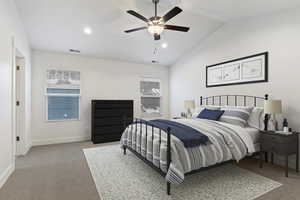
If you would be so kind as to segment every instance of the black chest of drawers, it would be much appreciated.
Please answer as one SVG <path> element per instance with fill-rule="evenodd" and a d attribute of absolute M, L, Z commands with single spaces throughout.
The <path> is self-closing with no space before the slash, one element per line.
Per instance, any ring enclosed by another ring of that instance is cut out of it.
<path fill-rule="evenodd" d="M 133 104 L 134 104 L 133 100 L 92 100 L 91 105 L 92 103 L 92 120 L 91 118 L 92 128 L 91 127 L 92 134 L 91 139 L 94 144 L 99 143 L 111 142 L 120 140 L 122 133 L 124 129 L 128 124 L 133 122 Z"/>

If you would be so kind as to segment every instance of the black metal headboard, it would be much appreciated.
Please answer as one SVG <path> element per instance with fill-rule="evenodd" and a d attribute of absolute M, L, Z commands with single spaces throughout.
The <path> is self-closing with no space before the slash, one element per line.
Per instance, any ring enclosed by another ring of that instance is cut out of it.
<path fill-rule="evenodd" d="M 252 96 L 246 95 L 220 95 L 205 97 L 200 96 L 200 105 L 203 105 L 205 101 L 205 105 L 219 105 L 219 106 L 224 105 L 229 105 L 229 100 L 233 98 L 234 102 L 234 106 L 238 106 L 238 103 L 241 99 L 243 103 L 243 106 L 247 106 L 247 104 L 249 101 L 249 100 L 253 103 L 252 106 L 256 107 L 257 105 L 257 101 L 266 100 L 268 100 L 268 94 L 264 94 L 266 95 L 263 97 Z M 227 104 L 223 104 L 224 100 L 226 103 Z M 209 100 L 212 103 L 210 104 L 209 104 Z"/>

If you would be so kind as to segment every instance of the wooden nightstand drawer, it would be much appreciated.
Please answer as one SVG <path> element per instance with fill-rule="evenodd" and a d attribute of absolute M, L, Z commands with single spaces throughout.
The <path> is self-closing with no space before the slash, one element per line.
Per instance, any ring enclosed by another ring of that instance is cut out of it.
<path fill-rule="evenodd" d="M 297 142 L 298 136 L 296 135 L 286 136 L 271 134 L 262 134 L 261 139 L 262 150 L 264 151 L 268 151 L 273 152 L 277 154 L 284 155 L 289 154 L 293 154 L 297 152 Z"/>

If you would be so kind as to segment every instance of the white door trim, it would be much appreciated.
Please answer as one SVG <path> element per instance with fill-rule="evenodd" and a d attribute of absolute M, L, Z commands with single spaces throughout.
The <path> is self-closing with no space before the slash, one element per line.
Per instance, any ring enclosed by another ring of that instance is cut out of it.
<path fill-rule="evenodd" d="M 12 100 L 11 98 L 12 104 L 12 142 L 12 152 L 13 168 L 15 168 L 15 164 L 16 148 L 16 139 L 15 141 L 16 135 L 16 107 L 15 102 L 16 96 L 15 92 L 16 84 L 15 75 L 16 55 L 15 43 L 15 39 L 16 38 L 12 37 L 12 43 L 11 48 L 12 46 L 11 53 L 11 60 L 12 78 Z"/>
<path fill-rule="evenodd" d="M 13 127 L 12 128 L 13 132 L 12 136 L 13 146 L 13 159 L 14 161 L 16 156 L 24 155 L 26 154 L 28 150 L 26 150 L 25 125 L 25 66 L 26 68 L 25 63 L 26 57 L 24 57 L 22 53 L 18 50 L 13 39 L 12 46 L 13 46 L 12 53 L 12 77 L 13 83 L 12 100 L 12 122 Z M 16 68 L 17 64 L 17 57 L 22 57 L 24 60 L 23 59 L 21 68 L 18 72 Z M 16 139 L 17 133 L 19 137 L 20 135 L 20 140 L 17 144 Z M 20 106 L 18 107 L 17 108 L 16 101 L 20 101 Z M 17 93 L 18 91 L 19 95 Z"/>

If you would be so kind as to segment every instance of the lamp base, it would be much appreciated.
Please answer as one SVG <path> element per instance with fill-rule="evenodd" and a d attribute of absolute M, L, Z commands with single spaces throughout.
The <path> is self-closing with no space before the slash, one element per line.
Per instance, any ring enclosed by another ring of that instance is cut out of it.
<path fill-rule="evenodd" d="M 267 114 L 265 114 L 264 124 L 265 126 L 264 130 L 266 131 L 270 130 L 274 130 L 277 131 L 278 129 L 278 121 L 276 119 L 275 114 L 271 115 Z"/>
<path fill-rule="evenodd" d="M 190 109 L 187 109 L 186 116 L 186 118 L 191 118 L 192 117 L 192 113 Z"/>
<path fill-rule="evenodd" d="M 268 127 L 269 115 L 267 114 L 265 114 L 264 125 L 265 125 L 264 130 L 267 131 L 268 131 Z"/>

